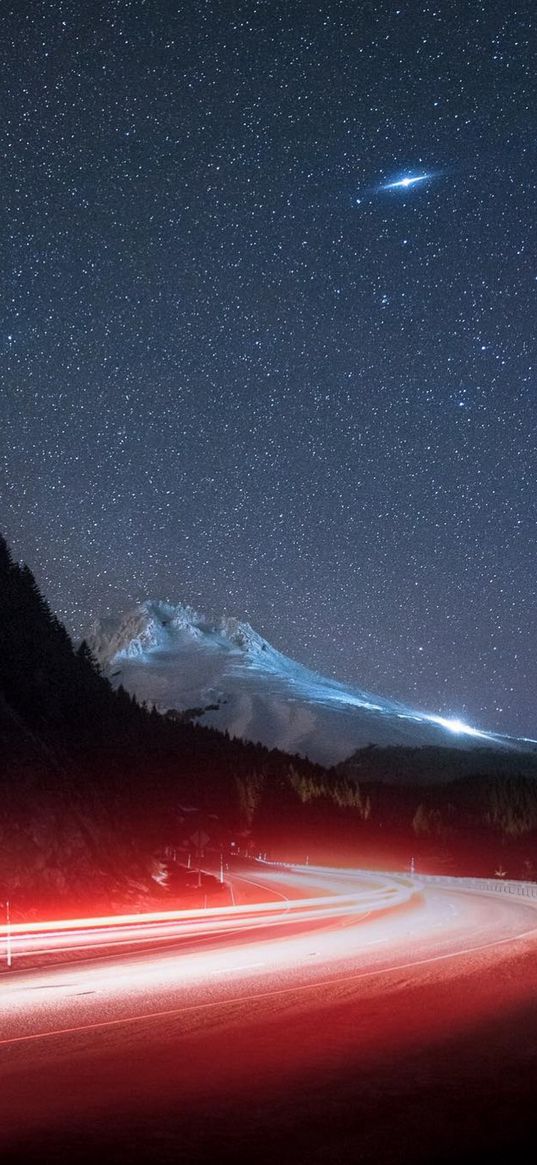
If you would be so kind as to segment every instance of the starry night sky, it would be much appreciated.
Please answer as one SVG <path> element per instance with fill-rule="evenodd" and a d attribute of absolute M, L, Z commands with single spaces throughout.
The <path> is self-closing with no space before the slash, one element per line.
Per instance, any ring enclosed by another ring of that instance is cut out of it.
<path fill-rule="evenodd" d="M 85 3 L 15 0 L 4 7 L 0 45 L 2 248 L 2 526 L 17 556 L 29 562 L 53 606 L 76 635 L 96 617 L 146 597 L 167 598 L 246 618 L 278 648 L 320 670 L 429 710 L 460 716 L 486 727 L 536 736 L 537 653 L 535 648 L 536 530 L 537 108 L 535 4 L 457 0 L 363 3 L 333 0 L 125 0 Z M 381 188 L 411 174 L 429 176 L 410 187 Z"/>

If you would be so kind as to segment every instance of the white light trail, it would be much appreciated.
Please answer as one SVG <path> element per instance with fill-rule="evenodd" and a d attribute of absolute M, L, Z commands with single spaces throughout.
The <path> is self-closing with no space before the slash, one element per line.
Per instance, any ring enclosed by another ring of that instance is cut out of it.
<path fill-rule="evenodd" d="M 354 885 L 341 887 L 346 893 L 334 893 L 334 881 L 328 881 L 325 893 L 320 896 L 290 899 L 281 894 L 278 901 L 203 909 L 67 920 L 56 922 L 12 923 L 8 936 L 7 926 L 0 926 L 0 948 L 10 941 L 13 957 L 97 953 L 119 947 L 154 946 L 228 936 L 246 935 L 254 930 L 269 927 L 290 927 L 308 922 L 320 922 L 346 915 L 358 917 L 372 910 L 384 910 L 406 902 L 415 892 L 414 883 L 406 879 L 389 879 L 376 874 L 370 887 L 362 874 L 356 883 L 356 874 Z"/>

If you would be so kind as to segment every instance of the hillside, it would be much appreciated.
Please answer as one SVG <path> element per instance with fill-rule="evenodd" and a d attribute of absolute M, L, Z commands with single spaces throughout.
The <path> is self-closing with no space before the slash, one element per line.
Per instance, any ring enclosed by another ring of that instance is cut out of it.
<path fill-rule="evenodd" d="M 0 541 L 0 900 L 10 897 L 21 911 L 85 903 L 92 908 L 145 901 L 148 895 L 162 894 L 162 854 L 166 847 L 178 845 L 185 830 L 180 806 L 191 805 L 201 814 L 212 814 L 219 837 L 249 821 L 243 783 L 254 774 L 267 773 L 274 782 L 284 779 L 290 764 L 290 757 L 229 739 L 217 732 L 150 713 L 120 687 L 115 692 L 99 670 L 85 642 L 77 650 L 43 598 L 28 567 L 13 563 L 5 541 Z M 315 774 L 315 767 L 302 763 L 303 773 Z"/>

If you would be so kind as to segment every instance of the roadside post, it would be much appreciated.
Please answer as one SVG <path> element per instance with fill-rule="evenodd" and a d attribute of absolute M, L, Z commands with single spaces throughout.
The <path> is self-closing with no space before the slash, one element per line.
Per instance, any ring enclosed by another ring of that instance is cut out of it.
<path fill-rule="evenodd" d="M 6 959 L 7 967 L 11 969 L 12 963 L 12 939 L 11 928 L 10 905 L 10 900 L 8 899 L 5 904 L 6 914 Z"/>

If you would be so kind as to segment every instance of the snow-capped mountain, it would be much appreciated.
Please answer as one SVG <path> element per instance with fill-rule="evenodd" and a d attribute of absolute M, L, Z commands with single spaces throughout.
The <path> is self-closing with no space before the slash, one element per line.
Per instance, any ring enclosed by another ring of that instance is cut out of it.
<path fill-rule="evenodd" d="M 88 637 L 90 647 L 114 685 L 122 684 L 128 691 L 160 710 L 205 709 L 196 719 L 236 736 L 305 756 L 324 764 L 335 764 L 367 744 L 420 746 L 433 744 L 466 747 L 472 744 L 523 746 L 516 741 L 468 726 L 459 721 L 416 711 L 401 704 L 324 677 L 278 652 L 246 623 L 225 615 L 213 622 L 190 607 L 159 601 L 146 601 L 122 616 L 106 618 L 95 624 Z"/>

